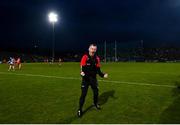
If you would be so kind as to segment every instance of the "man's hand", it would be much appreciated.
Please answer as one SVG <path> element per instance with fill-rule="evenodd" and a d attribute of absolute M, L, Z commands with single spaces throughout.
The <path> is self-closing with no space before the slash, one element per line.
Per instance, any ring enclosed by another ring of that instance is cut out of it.
<path fill-rule="evenodd" d="M 104 78 L 108 78 L 108 74 L 106 72 L 104 75 Z"/>
<path fill-rule="evenodd" d="M 80 76 L 85 76 L 85 73 L 83 72 L 79 73 L 82 75 Z"/>

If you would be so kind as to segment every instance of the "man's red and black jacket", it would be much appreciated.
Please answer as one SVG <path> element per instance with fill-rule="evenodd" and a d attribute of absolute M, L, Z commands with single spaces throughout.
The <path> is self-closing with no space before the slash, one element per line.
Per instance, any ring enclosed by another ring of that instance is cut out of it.
<path fill-rule="evenodd" d="M 104 77 L 104 73 L 101 72 L 100 67 L 100 58 L 96 55 L 95 54 L 92 58 L 89 54 L 84 54 L 81 60 L 81 65 L 80 63 L 81 67 L 81 72 L 84 72 L 85 73 L 85 77 L 89 77 L 96 78 L 96 74 L 99 74 L 100 77 Z"/>

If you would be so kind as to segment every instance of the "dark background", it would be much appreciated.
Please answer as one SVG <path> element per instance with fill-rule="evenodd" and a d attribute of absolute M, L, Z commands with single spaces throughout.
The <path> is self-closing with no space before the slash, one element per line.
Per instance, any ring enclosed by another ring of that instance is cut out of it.
<path fill-rule="evenodd" d="M 146 47 L 157 46 L 155 47 L 164 46 L 180 46 L 179 42 L 180 40 L 180 0 L 0 0 L 0 51 L 12 51 L 10 50 L 19 51 L 32 50 L 36 47 L 45 51 L 50 51 L 52 46 L 52 26 L 48 20 L 48 14 L 50 11 L 54 11 L 58 13 L 60 19 L 55 26 L 56 50 L 57 52 L 64 51 L 85 51 L 87 48 L 89 43 L 100 43 L 105 41 L 110 42 L 118 41 L 116 42 L 130 42 L 143 40 Z"/>

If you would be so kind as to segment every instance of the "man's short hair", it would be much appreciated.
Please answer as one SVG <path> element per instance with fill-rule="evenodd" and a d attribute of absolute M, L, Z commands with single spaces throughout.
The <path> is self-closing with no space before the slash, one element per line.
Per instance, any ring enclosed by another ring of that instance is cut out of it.
<path fill-rule="evenodd" d="M 97 46 L 97 45 L 93 43 L 94 44 L 90 44 L 89 47 L 94 46 L 98 47 Z"/>

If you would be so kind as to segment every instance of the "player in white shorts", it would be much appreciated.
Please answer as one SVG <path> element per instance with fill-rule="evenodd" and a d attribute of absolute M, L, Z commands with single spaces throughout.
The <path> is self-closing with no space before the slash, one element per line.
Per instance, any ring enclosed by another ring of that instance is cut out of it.
<path fill-rule="evenodd" d="M 15 59 L 11 57 L 10 58 L 9 62 L 8 60 L 9 67 L 8 71 L 12 70 L 15 71 Z"/>

